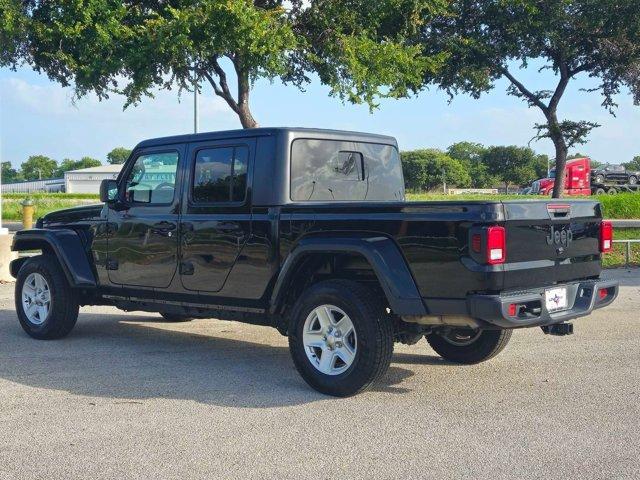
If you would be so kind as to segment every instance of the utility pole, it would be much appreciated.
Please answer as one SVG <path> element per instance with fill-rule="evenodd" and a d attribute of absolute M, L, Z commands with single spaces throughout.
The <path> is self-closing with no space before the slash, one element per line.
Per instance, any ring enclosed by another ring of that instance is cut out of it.
<path fill-rule="evenodd" d="M 197 134 L 199 129 L 198 108 L 198 81 L 197 74 L 194 68 L 194 102 L 193 106 L 194 124 L 194 133 Z"/>
<path fill-rule="evenodd" d="M 446 194 L 447 194 L 446 178 L 446 174 L 444 166 L 442 169 L 442 175 L 443 189 L 443 193 Z"/>

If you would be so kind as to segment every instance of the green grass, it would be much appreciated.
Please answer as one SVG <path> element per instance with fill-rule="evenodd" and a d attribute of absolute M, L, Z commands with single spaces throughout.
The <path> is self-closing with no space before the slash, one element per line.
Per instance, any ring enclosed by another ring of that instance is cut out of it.
<path fill-rule="evenodd" d="M 613 250 L 603 256 L 603 266 L 607 268 L 625 266 L 625 258 L 626 244 L 622 244 L 614 243 Z M 640 228 L 614 228 L 614 239 L 640 239 Z M 640 243 L 631 244 L 630 265 L 636 266 L 640 265 Z"/>
<path fill-rule="evenodd" d="M 15 199 L 22 200 L 26 198 L 30 198 L 34 200 L 39 199 L 92 199 L 99 200 L 99 194 L 73 193 L 44 193 L 40 192 L 38 193 L 33 193 L 29 194 L 23 193 L 3 193 L 3 198 L 10 199 Z"/>
<path fill-rule="evenodd" d="M 41 195 L 33 195 L 29 197 L 34 203 L 35 210 L 34 215 L 34 220 L 50 212 L 66 208 L 95 203 L 100 202 L 96 196 L 80 197 L 73 196 L 67 197 L 60 194 L 51 194 L 47 196 Z M 24 195 L 14 197 L 15 194 L 8 195 L 3 195 L 2 204 L 2 219 L 12 221 L 22 221 L 22 201 L 26 198 Z"/>
<path fill-rule="evenodd" d="M 577 199 L 591 199 L 599 201 L 602 205 L 603 209 L 603 217 L 613 219 L 640 219 L 640 193 L 625 193 L 614 195 L 602 195 L 587 197 L 567 197 Z M 425 193 L 408 193 L 406 198 L 410 201 L 449 201 L 472 200 L 519 200 L 523 201 L 532 200 L 548 200 L 550 197 L 538 196 L 504 195 L 474 194 L 452 195 Z"/>

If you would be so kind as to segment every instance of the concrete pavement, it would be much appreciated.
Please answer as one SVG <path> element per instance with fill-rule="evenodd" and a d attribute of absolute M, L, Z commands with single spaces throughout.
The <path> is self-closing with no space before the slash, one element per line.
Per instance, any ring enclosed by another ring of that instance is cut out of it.
<path fill-rule="evenodd" d="M 536 329 L 516 331 L 506 349 L 492 361 L 472 367 L 444 363 L 424 342 L 412 347 L 398 345 L 390 371 L 378 388 L 349 399 L 331 399 L 310 390 L 297 374 L 288 355 L 286 339 L 271 329 L 213 320 L 168 324 L 157 315 L 121 312 L 112 308 L 83 308 L 77 327 L 68 338 L 57 341 L 38 341 L 27 338 L 18 325 L 13 306 L 13 285 L 0 285 L 0 479 L 140 478 L 243 478 L 333 478 L 604 479 L 639 478 L 640 412 L 640 271 L 608 271 L 624 283 L 619 300 L 612 307 L 575 322 L 574 336 L 549 338 Z"/>

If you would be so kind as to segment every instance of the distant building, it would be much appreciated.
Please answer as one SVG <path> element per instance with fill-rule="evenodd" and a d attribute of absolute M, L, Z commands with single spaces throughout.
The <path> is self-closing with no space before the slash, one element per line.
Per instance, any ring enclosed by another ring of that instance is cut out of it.
<path fill-rule="evenodd" d="M 2 193 L 23 193 L 48 192 L 63 192 L 65 187 L 65 178 L 59 178 L 57 179 L 49 179 L 26 181 L 4 184 L 1 185 Z"/>
<path fill-rule="evenodd" d="M 116 179 L 123 166 L 119 164 L 113 165 L 109 164 L 96 167 L 92 167 L 83 169 L 68 171 L 64 173 L 64 184 L 66 193 L 87 193 L 98 194 L 101 181 L 104 179 Z"/>

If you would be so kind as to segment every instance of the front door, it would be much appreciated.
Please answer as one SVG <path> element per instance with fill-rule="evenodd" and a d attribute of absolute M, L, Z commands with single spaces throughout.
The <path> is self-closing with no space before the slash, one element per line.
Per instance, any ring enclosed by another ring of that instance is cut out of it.
<path fill-rule="evenodd" d="M 183 194 L 183 214 L 181 220 L 181 254 L 180 271 L 182 284 L 185 289 L 204 292 L 220 292 L 243 247 L 251 233 L 251 214 L 249 204 L 250 186 L 248 182 L 250 170 L 250 161 L 255 149 L 255 139 L 244 138 L 236 140 L 226 140 L 194 144 L 189 147 L 190 166 L 189 171 L 189 180 Z"/>
<path fill-rule="evenodd" d="M 116 284 L 147 287 L 168 287 L 177 269 L 179 208 L 180 202 L 180 174 L 179 165 L 183 150 L 182 146 L 176 148 L 142 150 L 126 165 L 119 185 L 118 194 L 120 198 L 116 208 L 109 208 L 110 233 L 108 240 L 108 255 L 107 266 L 110 281 Z"/>

